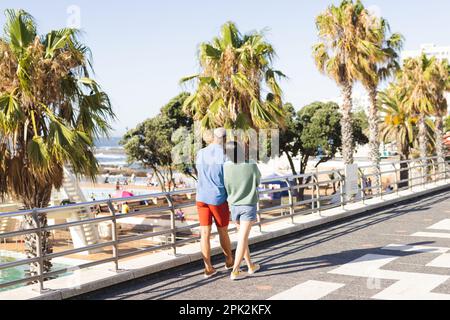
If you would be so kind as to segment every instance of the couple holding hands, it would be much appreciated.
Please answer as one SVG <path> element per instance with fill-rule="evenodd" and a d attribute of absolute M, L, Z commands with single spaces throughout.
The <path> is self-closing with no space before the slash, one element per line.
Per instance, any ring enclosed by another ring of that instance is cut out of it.
<path fill-rule="evenodd" d="M 216 224 L 222 249 L 226 258 L 225 268 L 231 271 L 231 280 L 237 280 L 245 276 L 240 267 L 244 258 L 248 268 L 248 274 L 251 275 L 260 270 L 260 265 L 252 263 L 248 243 L 248 239 L 252 226 L 257 220 L 258 188 L 261 177 L 257 164 L 246 159 L 244 148 L 237 142 L 226 142 L 227 131 L 222 128 L 214 130 L 214 137 L 208 140 L 209 146 L 201 150 L 197 155 L 196 164 L 198 175 L 197 206 L 201 230 L 201 246 L 202 254 L 205 265 L 205 278 L 209 278 L 215 275 L 218 271 L 212 266 L 210 241 L 213 219 Z M 228 232 L 228 228 L 230 221 L 230 214 L 239 231 L 239 238 L 234 260 L 232 254 L 231 243 Z"/>

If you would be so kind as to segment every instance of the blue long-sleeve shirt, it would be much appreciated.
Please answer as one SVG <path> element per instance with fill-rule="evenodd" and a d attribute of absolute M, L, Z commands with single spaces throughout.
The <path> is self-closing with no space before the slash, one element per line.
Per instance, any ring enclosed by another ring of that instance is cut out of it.
<path fill-rule="evenodd" d="M 205 203 L 209 205 L 213 205 L 217 206 L 221 205 L 227 201 L 227 194 L 224 182 L 224 163 L 227 161 L 222 146 L 216 144 L 212 144 L 207 147 L 199 151 L 196 160 L 196 165 L 198 173 L 197 201 Z"/>

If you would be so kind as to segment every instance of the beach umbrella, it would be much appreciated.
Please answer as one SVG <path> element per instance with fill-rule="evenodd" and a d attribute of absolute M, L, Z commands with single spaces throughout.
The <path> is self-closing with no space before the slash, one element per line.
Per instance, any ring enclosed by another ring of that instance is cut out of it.
<path fill-rule="evenodd" d="M 119 191 L 115 194 L 115 198 L 125 198 L 132 197 L 135 195 L 130 192 L 126 191 Z"/>

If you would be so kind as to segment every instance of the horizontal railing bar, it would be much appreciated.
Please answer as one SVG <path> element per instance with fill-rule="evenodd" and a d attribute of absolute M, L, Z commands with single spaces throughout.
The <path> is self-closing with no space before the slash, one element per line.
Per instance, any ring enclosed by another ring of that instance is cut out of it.
<path fill-rule="evenodd" d="M 173 244 L 164 244 L 166 245 L 162 245 L 149 248 L 142 249 L 126 253 L 120 254 L 118 255 L 119 259 L 123 259 L 139 255 L 150 252 L 159 251 L 157 250 L 162 250 L 173 247 Z"/>
<path fill-rule="evenodd" d="M 97 224 L 103 222 L 112 221 L 113 217 L 112 216 L 108 216 L 108 217 L 95 218 L 77 221 L 48 226 L 47 226 L 41 229 L 44 231 L 48 231 L 57 230 L 65 228 L 69 228 L 73 227 L 86 225 Z"/>
<path fill-rule="evenodd" d="M 318 200 L 314 198 L 310 198 L 312 199 L 300 201 L 298 202 L 294 202 L 294 206 L 299 206 L 305 204 L 310 204 L 317 201 Z"/>
<path fill-rule="evenodd" d="M 35 257 L 37 258 L 33 258 L 16 261 L 7 263 L 0 264 L 0 270 L 2 270 L 16 267 L 26 265 L 30 265 L 28 264 L 34 263 L 39 261 L 39 258 Z"/>
<path fill-rule="evenodd" d="M 284 205 L 276 206 L 268 208 L 261 209 L 260 208 L 259 213 L 264 213 L 277 210 L 288 208 L 290 207 L 290 204 L 286 204 Z"/>
<path fill-rule="evenodd" d="M 174 230 L 170 229 L 169 230 L 165 230 L 156 232 L 146 233 L 138 235 L 133 236 L 129 236 L 118 239 L 118 244 L 122 244 L 136 241 L 144 239 L 149 238 L 166 235 L 170 235 L 173 234 Z"/>
<path fill-rule="evenodd" d="M 91 245 L 85 247 L 74 249 L 64 251 L 45 255 L 44 256 L 45 259 L 51 259 L 64 256 L 71 255 L 82 252 L 109 247 L 113 246 L 115 243 L 114 241 L 110 241 L 108 242 L 107 242 Z"/>
<path fill-rule="evenodd" d="M 29 234 L 35 233 L 35 234 L 39 232 L 39 229 L 35 228 L 31 229 L 26 229 L 18 231 L 9 232 L 0 234 L 0 239 L 5 239 L 17 237 Z"/>
<path fill-rule="evenodd" d="M 186 230 L 189 230 L 194 229 L 200 227 L 200 223 L 196 223 L 188 226 L 182 227 L 177 227 L 176 230 L 178 232 L 182 232 Z"/>
<path fill-rule="evenodd" d="M 328 196 L 321 196 L 320 198 L 321 202 L 323 200 L 329 200 L 334 198 L 336 196 L 334 195 L 330 195 Z"/>
<path fill-rule="evenodd" d="M 338 204 L 327 204 L 323 205 L 320 209 L 321 211 L 324 210 L 333 209 L 341 206 L 341 203 L 336 203 Z"/>
<path fill-rule="evenodd" d="M 284 188 L 274 189 L 268 189 L 259 191 L 259 194 L 270 194 L 279 193 L 283 192 L 288 191 L 292 188 L 290 187 L 282 187 Z"/>
<path fill-rule="evenodd" d="M 22 284 L 26 282 L 33 282 L 39 280 L 40 277 L 38 276 L 34 276 L 32 277 L 31 277 L 15 280 L 14 281 L 6 282 L 2 284 L 0 284 L 0 289 L 14 286 Z"/>
<path fill-rule="evenodd" d="M 45 277 L 53 277 L 62 274 L 66 273 L 70 273 L 70 272 L 84 269 L 99 265 L 100 265 L 115 261 L 114 257 L 110 258 L 107 258 L 100 260 L 87 263 L 76 266 L 68 267 L 54 271 L 50 272 L 44 274 Z"/>

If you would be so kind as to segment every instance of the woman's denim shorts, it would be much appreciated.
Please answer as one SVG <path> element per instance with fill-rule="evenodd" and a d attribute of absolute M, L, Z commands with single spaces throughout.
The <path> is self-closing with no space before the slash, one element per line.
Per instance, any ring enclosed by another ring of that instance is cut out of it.
<path fill-rule="evenodd" d="M 235 222 L 246 221 L 250 222 L 257 221 L 257 207 L 256 205 L 252 206 L 244 205 L 242 206 L 231 206 L 231 208 L 232 220 Z"/>

